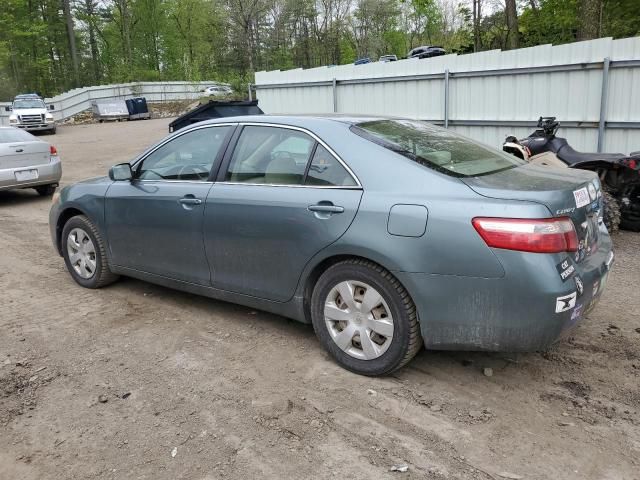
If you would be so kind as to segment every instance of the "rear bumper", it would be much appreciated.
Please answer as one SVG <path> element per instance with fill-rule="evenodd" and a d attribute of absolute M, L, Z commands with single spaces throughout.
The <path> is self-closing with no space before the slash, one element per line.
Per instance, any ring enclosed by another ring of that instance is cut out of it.
<path fill-rule="evenodd" d="M 0 191 L 5 190 L 36 187 L 41 185 L 58 184 L 61 178 L 62 172 L 61 162 L 59 158 L 49 163 L 25 167 L 4 169 L 0 169 Z M 35 168 L 38 172 L 38 178 L 33 180 L 19 181 L 16 178 L 15 171 L 31 170 Z"/>
<path fill-rule="evenodd" d="M 598 301 L 605 285 L 613 253 L 610 236 L 604 235 L 597 251 L 578 266 L 577 272 L 584 286 L 582 295 L 578 294 L 574 277 L 562 282 L 556 266 L 561 256 L 502 251 L 494 251 L 505 267 L 505 277 L 492 279 L 399 272 L 393 272 L 409 291 L 418 309 L 422 335 L 427 348 L 453 350 L 518 351 L 533 351 L 545 349 L 571 330 Z M 556 304 L 559 297 L 575 295 L 575 306 L 556 314 Z"/>

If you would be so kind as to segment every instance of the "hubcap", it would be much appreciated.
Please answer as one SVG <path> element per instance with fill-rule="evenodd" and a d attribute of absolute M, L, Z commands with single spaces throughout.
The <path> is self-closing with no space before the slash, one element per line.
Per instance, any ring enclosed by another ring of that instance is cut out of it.
<path fill-rule="evenodd" d="M 83 230 L 79 228 L 74 228 L 69 233 L 67 240 L 67 250 L 70 264 L 76 273 L 84 279 L 89 279 L 95 274 L 96 268 L 96 251 L 93 242 L 87 233 Z"/>
<path fill-rule="evenodd" d="M 363 282 L 355 281 L 345 281 L 338 284 L 329 292 L 325 304 L 324 313 L 325 321 L 328 331 L 336 345 L 352 357 L 363 360 L 371 360 L 379 357 L 385 353 L 392 341 L 394 329 L 393 319 L 389 307 L 379 292 L 371 286 Z"/>

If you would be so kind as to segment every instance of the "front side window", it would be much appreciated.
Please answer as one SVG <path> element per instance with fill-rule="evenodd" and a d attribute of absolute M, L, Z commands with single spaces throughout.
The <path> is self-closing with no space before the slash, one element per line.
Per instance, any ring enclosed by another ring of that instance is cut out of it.
<path fill-rule="evenodd" d="M 162 146 L 145 158 L 137 171 L 137 178 L 143 180 L 174 180 L 207 181 L 214 162 L 225 142 L 227 136 L 233 127 L 227 126 L 220 126 L 197 129 L 181 135 Z"/>
<path fill-rule="evenodd" d="M 307 134 L 294 130 L 276 127 L 246 126 L 243 130 L 234 151 L 225 179 L 225 181 L 256 184 L 302 185 L 305 172 L 315 141 Z"/>
<path fill-rule="evenodd" d="M 354 133 L 429 168 L 434 169 L 451 176 L 464 177 L 483 175 L 523 165 L 525 161 L 475 142 L 447 130 L 424 122 L 409 120 L 380 120 L 357 124 L 351 128 Z"/>

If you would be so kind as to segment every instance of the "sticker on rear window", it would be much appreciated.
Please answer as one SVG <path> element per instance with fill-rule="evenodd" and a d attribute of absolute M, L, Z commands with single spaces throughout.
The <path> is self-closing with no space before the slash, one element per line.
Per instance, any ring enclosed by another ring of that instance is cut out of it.
<path fill-rule="evenodd" d="M 555 266 L 559 274 L 562 281 L 565 282 L 572 277 L 575 273 L 575 267 L 571 259 L 567 257 L 560 263 Z"/>
<path fill-rule="evenodd" d="M 569 295 L 556 298 L 556 305 L 555 312 L 560 313 L 565 312 L 571 310 L 575 306 L 576 302 L 577 296 L 576 292 Z"/>
<path fill-rule="evenodd" d="M 589 194 L 586 187 L 580 189 L 573 192 L 577 208 L 582 208 L 590 203 L 590 199 Z"/>
<path fill-rule="evenodd" d="M 593 183 L 590 183 L 588 186 L 588 190 L 589 196 L 592 202 L 596 200 L 597 198 L 597 194 L 595 186 L 594 187 Z"/>

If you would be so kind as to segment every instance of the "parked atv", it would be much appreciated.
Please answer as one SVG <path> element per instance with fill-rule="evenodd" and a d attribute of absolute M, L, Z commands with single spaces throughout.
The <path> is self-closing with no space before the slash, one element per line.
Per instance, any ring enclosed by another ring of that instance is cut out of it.
<path fill-rule="evenodd" d="M 604 221 L 610 233 L 615 233 L 620 228 L 640 232 L 640 151 L 629 154 L 584 153 L 575 151 L 564 138 L 555 137 L 560 124 L 555 117 L 540 117 L 536 130 L 529 137 L 519 140 L 513 136 L 507 137 L 503 146 L 504 151 L 535 164 L 591 170 L 599 175 L 603 192 Z"/>

